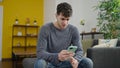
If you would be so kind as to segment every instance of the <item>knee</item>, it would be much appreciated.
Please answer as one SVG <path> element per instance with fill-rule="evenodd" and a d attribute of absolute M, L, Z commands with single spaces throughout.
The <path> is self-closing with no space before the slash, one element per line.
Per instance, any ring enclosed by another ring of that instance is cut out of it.
<path fill-rule="evenodd" d="M 83 63 L 81 64 L 85 65 L 85 67 L 89 68 L 93 68 L 93 61 L 91 59 L 87 58 L 83 58 L 80 63 Z"/>
<path fill-rule="evenodd" d="M 87 58 L 83 58 L 82 61 L 84 61 L 86 64 L 93 65 L 93 61 L 91 59 Z"/>
<path fill-rule="evenodd" d="M 40 60 L 36 60 L 34 66 L 34 68 L 45 68 L 46 66 L 46 61 L 41 59 Z"/>

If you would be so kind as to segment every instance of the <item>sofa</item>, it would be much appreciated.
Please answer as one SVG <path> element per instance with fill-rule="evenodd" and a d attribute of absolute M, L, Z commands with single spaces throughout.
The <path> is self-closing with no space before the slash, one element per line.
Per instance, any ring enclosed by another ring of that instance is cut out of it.
<path fill-rule="evenodd" d="M 92 59 L 92 60 L 94 64 L 94 68 L 120 68 L 120 58 L 119 60 L 120 54 L 120 41 L 119 39 L 116 46 L 118 47 L 106 48 L 92 48 L 93 46 L 98 44 L 98 40 L 97 39 L 93 40 L 89 39 L 91 40 L 82 40 L 83 48 L 85 54 L 86 51 L 87 55 L 86 56 Z M 34 68 L 34 63 L 36 59 L 37 58 L 24 58 L 22 64 L 23 62 L 23 67 L 26 68 Z"/>
<path fill-rule="evenodd" d="M 24 58 L 22 62 L 23 66 L 23 68 L 34 68 L 34 64 L 37 59 L 38 58 Z"/>
<path fill-rule="evenodd" d="M 87 51 L 87 57 L 91 58 L 94 64 L 94 68 L 120 68 L 120 40 L 118 40 L 116 47 L 106 48 L 88 48 Z M 98 44 L 98 40 L 96 39 L 97 40 L 93 40 L 93 42 L 92 46 L 97 45 Z"/>
<path fill-rule="evenodd" d="M 22 62 L 23 67 L 26 68 L 34 68 L 34 63 L 36 59 L 37 58 L 24 58 Z M 84 55 L 89 47 L 90 48 L 93 43 L 93 40 L 91 39 L 84 39 L 86 40 L 82 40 L 81 42 L 83 45 Z"/>

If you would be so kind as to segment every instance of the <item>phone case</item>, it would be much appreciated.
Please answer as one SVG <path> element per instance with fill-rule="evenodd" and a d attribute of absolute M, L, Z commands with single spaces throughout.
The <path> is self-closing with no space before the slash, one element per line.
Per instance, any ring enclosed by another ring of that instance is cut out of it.
<path fill-rule="evenodd" d="M 67 50 L 70 52 L 75 52 L 77 50 L 77 46 L 69 46 Z"/>

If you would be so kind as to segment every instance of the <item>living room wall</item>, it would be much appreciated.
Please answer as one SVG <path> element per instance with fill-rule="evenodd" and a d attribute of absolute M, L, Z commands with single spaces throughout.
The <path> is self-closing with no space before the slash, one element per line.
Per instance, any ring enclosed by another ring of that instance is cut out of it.
<path fill-rule="evenodd" d="M 26 18 L 29 18 L 30 20 L 30 24 L 33 23 L 34 20 L 37 20 L 39 26 L 41 26 L 43 23 L 43 12 L 44 14 L 43 9 L 44 0 L 3 0 L 0 4 L 1 5 L 3 6 L 3 29 L 2 36 L 3 34 L 2 42 L 3 40 L 2 47 L 2 56 L 3 60 L 5 58 L 11 58 L 11 54 L 12 40 L 12 26 L 15 22 L 16 17 L 18 19 L 20 24 L 25 24 Z"/>
<path fill-rule="evenodd" d="M 85 8 L 89 5 L 92 5 L 90 6 L 94 5 L 94 2 L 96 5 L 96 1 L 99 1 L 97 0 L 78 0 L 74 1 L 70 0 L 57 0 L 57 1 L 56 3 L 56 0 L 54 0 L 54 3 L 53 2 L 49 4 L 52 4 L 54 5 L 50 6 L 48 8 L 49 9 L 44 11 L 47 13 L 44 14 L 44 13 L 43 6 L 44 3 L 43 3 L 45 0 L 3 0 L 4 1 L 0 2 L 0 5 L 2 5 L 4 10 L 3 19 L 4 19 L 3 22 L 3 33 L 2 31 L 3 36 L 2 41 L 3 39 L 2 48 L 2 58 L 11 58 L 11 48 L 12 44 L 11 46 L 12 42 L 11 44 L 12 36 L 11 38 L 12 34 L 12 25 L 14 24 L 14 20 L 17 18 L 18 18 L 20 23 L 23 24 L 25 23 L 26 18 L 28 18 L 29 17 L 31 21 L 32 22 L 35 18 L 38 22 L 38 26 L 39 25 L 41 26 L 43 23 L 45 21 L 50 22 L 51 20 L 51 17 L 53 21 L 54 21 L 54 17 L 53 19 L 51 16 L 53 16 L 53 15 L 55 11 L 54 11 L 56 6 L 53 6 L 56 5 L 58 5 L 56 4 L 62 1 L 67 1 L 67 2 L 71 1 L 70 3 L 72 4 L 76 12 L 77 17 L 75 16 L 73 17 L 72 24 L 73 24 L 78 27 L 80 32 L 81 32 L 82 28 L 80 27 L 79 23 L 81 19 L 85 19 L 83 18 L 85 17 L 90 18 L 87 21 L 89 26 L 89 24 L 93 24 L 92 26 L 95 26 L 94 22 L 95 23 L 96 21 L 97 20 L 93 21 L 95 19 L 93 15 L 91 18 L 89 15 L 89 13 L 88 13 L 85 15 L 84 16 L 84 11 L 88 12 L 88 11 L 83 9 L 87 9 L 87 8 Z M 78 10 L 78 5 L 80 9 L 81 6 L 83 8 L 81 9 L 83 12 L 82 14 L 79 8 Z M 43 18 L 43 16 L 44 18 L 43 13 L 48 19 Z M 84 6 L 85 4 L 89 4 L 88 5 L 86 5 L 86 7 Z M 45 9 L 46 8 L 47 8 L 48 5 L 46 5 Z M 88 9 L 92 10 L 92 8 L 90 8 Z M 48 11 L 52 10 L 52 12 L 50 12 Z M 83 16 L 83 17 L 79 17 L 79 16 Z M 47 1 L 49 1 L 50 0 L 46 0 Z M 48 2 L 47 4 L 48 4 L 50 3 Z M 91 2 L 90 3 L 90 4 L 87 3 Z M 50 8 L 50 7 L 52 8 L 51 10 Z M 77 11 L 79 10 L 80 12 Z M 83 15 L 78 15 L 81 14 Z M 94 19 L 90 19 L 93 18 L 94 18 Z M 44 21 L 42 20 L 44 19 Z M 87 29 L 89 29 L 88 27 Z M 87 15 L 89 16 L 86 16 Z"/>
<path fill-rule="evenodd" d="M 48 3 L 45 5 L 49 5 L 49 7 L 45 7 L 46 9 L 49 13 L 45 12 L 46 15 L 43 17 L 45 17 L 44 21 L 45 23 L 50 22 L 55 20 L 55 15 L 52 14 L 55 14 L 57 4 L 63 2 L 67 2 L 71 4 L 73 8 L 73 13 L 72 17 L 69 22 L 74 25 L 78 28 L 80 33 L 83 31 L 81 30 L 85 30 L 86 32 L 90 32 L 92 28 L 96 27 L 97 23 L 97 18 L 96 20 L 97 16 L 97 11 L 94 11 L 93 5 L 94 6 L 96 6 L 97 5 L 99 0 L 74 0 L 76 1 L 72 0 L 52 0 L 52 3 Z M 80 26 L 80 22 L 83 18 L 85 21 L 85 25 L 84 28 L 81 24 Z M 49 9 L 53 10 L 51 11 L 53 12 L 49 12 Z M 47 17 L 48 15 L 49 17 L 50 18 Z M 48 8 L 51 7 L 53 8 Z M 44 0 L 46 1 L 48 0 Z"/>
<path fill-rule="evenodd" d="M 49 7 L 45 7 L 46 11 L 47 11 L 50 13 L 45 12 L 46 15 L 44 17 L 46 18 L 44 19 L 45 21 L 43 22 L 47 23 L 53 21 L 55 21 L 55 15 L 57 3 L 58 4 L 62 2 L 67 2 L 71 4 L 73 9 L 73 13 L 72 17 L 69 22 L 71 24 L 75 25 L 79 30 L 80 33 L 83 29 L 85 29 L 88 33 L 91 29 L 92 28 L 96 26 L 97 19 L 96 21 L 97 14 L 92 7 L 96 5 L 98 0 L 97 1 L 95 0 L 74 0 L 76 1 L 70 0 L 52 0 L 52 3 L 45 3 L 46 6 L 49 5 Z M 85 19 L 85 24 L 86 22 L 85 27 L 85 28 L 82 28 L 81 24 L 80 26 L 80 20 L 83 20 L 81 19 Z M 53 11 L 51 12 L 49 12 L 49 10 L 50 9 Z M 50 18 L 47 17 L 48 15 L 49 17 Z M 49 0 L 44 0 L 47 1 Z M 49 8 L 50 7 L 51 7 L 53 8 Z"/>

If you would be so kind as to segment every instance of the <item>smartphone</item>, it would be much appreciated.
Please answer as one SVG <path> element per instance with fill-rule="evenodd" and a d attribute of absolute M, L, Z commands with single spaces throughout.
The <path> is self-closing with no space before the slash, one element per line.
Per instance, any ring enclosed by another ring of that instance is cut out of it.
<path fill-rule="evenodd" d="M 77 50 L 77 46 L 76 46 L 70 45 L 72 46 L 69 46 L 67 50 L 70 52 L 76 53 L 74 52 Z"/>

